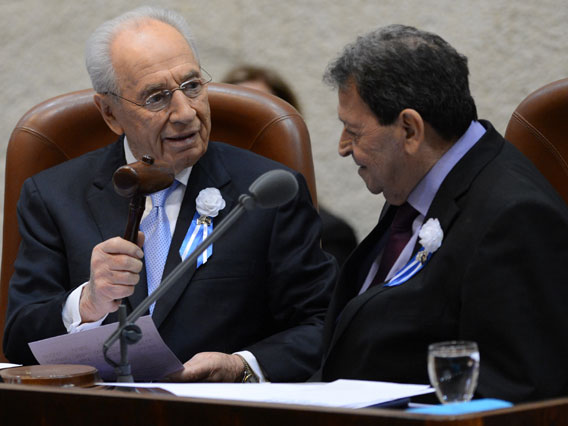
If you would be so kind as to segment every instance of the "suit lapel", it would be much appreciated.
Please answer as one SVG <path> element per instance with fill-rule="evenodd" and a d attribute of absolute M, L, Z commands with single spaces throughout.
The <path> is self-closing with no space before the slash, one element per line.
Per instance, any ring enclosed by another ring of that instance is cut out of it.
<path fill-rule="evenodd" d="M 394 216 L 395 209 L 386 204 L 383 209 L 378 223 L 368 236 L 362 241 L 351 255 L 342 270 L 338 285 L 328 311 L 327 322 L 324 338 L 324 342 L 329 343 L 326 347 L 331 347 L 343 331 L 345 326 L 356 311 L 350 307 L 347 308 L 349 301 L 355 298 L 360 290 L 373 262 L 377 257 L 381 250 L 385 242 L 384 236 L 387 233 Z"/>
<path fill-rule="evenodd" d="M 338 286 L 336 298 L 333 299 L 338 302 L 334 305 L 336 317 L 341 309 L 342 310 L 346 303 L 358 293 L 370 269 L 372 264 L 380 252 L 385 242 L 383 238 L 388 231 L 393 218 L 395 209 L 391 208 L 387 205 L 384 209 L 379 222 L 367 237 L 362 241 L 354 252 L 350 256 L 350 260 L 346 264 L 341 273 L 341 282 L 346 282 L 352 285 Z"/>
<path fill-rule="evenodd" d="M 376 285 L 368 289 L 362 294 L 351 299 L 347 304 L 337 319 L 337 323 L 335 331 L 331 337 L 331 340 L 329 345 L 329 349 L 326 354 L 326 359 L 335 344 L 344 332 L 354 316 L 368 301 L 377 295 L 389 289 L 389 287 L 385 287 L 381 285 Z"/>
<path fill-rule="evenodd" d="M 196 211 L 195 200 L 202 189 L 212 187 L 219 189 L 226 203 L 225 207 L 214 220 L 214 226 L 222 221 L 236 202 L 238 195 L 232 192 L 229 184 L 231 179 L 218 155 L 217 150 L 214 144 L 210 144 L 206 154 L 193 166 L 176 225 L 164 271 L 163 278 L 167 277 L 181 262 L 179 251 Z M 180 297 L 196 272 L 196 264 L 193 264 L 183 278 L 176 282 L 161 299 L 157 301 L 153 314 L 153 319 L 157 327 L 161 324 Z M 207 267 L 208 263 L 199 267 Z M 214 249 L 212 258 L 216 255 Z"/>
<path fill-rule="evenodd" d="M 129 200 L 120 196 L 115 192 L 112 179 L 113 173 L 121 166 L 125 164 L 122 142 L 122 137 L 119 141 L 109 146 L 105 153 L 100 157 L 99 168 L 95 175 L 93 182 L 86 196 L 87 203 L 89 207 L 94 220 L 100 231 L 102 241 L 117 236 L 123 236 L 125 231 L 128 215 L 128 208 Z"/>

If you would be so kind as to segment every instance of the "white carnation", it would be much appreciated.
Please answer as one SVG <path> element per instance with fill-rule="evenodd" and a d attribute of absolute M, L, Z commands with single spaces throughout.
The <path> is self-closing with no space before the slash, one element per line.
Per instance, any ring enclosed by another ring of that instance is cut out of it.
<path fill-rule="evenodd" d="M 209 217 L 215 217 L 218 215 L 219 211 L 223 209 L 226 205 L 225 201 L 222 197 L 220 191 L 216 188 L 207 188 L 202 190 L 201 190 L 196 200 L 196 208 L 199 215 Z"/>
<path fill-rule="evenodd" d="M 427 222 L 423 224 L 419 232 L 419 242 L 424 248 L 428 253 L 434 253 L 441 245 L 443 238 L 443 232 L 438 219 L 430 218 Z"/>

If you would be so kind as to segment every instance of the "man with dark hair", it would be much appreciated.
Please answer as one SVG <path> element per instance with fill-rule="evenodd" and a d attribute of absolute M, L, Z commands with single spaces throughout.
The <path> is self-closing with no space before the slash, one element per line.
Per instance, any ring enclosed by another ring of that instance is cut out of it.
<path fill-rule="evenodd" d="M 211 124 L 207 85 L 210 80 L 201 66 L 187 23 L 178 13 L 158 8 L 142 7 L 102 24 L 87 42 L 87 66 L 95 91 L 94 101 L 106 123 L 119 136 L 117 142 L 33 176 L 24 183 L 17 211 L 22 239 L 11 282 L 4 343 L 5 356 L 14 363 L 36 363 L 27 343 L 35 340 L 86 329 L 116 320 L 116 311 L 121 298 L 132 311 L 188 253 L 201 232 L 206 235 L 223 220 L 259 174 L 286 167 L 268 159 L 228 145 L 209 141 Z M 163 339 L 184 364 L 184 369 L 171 379 L 182 381 L 303 381 L 316 370 L 321 356 L 321 340 L 324 318 L 336 272 L 335 262 L 320 249 L 321 226 L 302 175 L 294 171 L 299 187 L 298 195 L 281 207 L 253 210 L 211 247 L 199 260 L 149 311 Z M 128 200 L 115 193 L 111 177 L 118 167 L 141 159 L 146 154 L 171 164 L 176 173 L 174 184 L 160 193 L 153 194 L 141 223 L 137 244 L 122 238 L 128 213 Z"/>
<path fill-rule="evenodd" d="M 568 207 L 530 161 L 499 135 L 488 121 L 477 121 L 476 107 L 469 91 L 467 59 L 437 35 L 395 24 L 372 32 L 346 47 L 341 56 L 329 65 L 323 80 L 339 90 L 338 116 L 344 127 L 339 144 L 339 155 L 352 157 L 370 193 L 383 193 L 387 201 L 376 227 L 357 248 L 343 268 L 326 318 L 324 360 L 314 379 L 328 381 L 340 378 L 351 378 L 428 384 L 427 347 L 435 341 L 470 340 L 478 342 L 481 364 L 477 396 L 520 401 L 554 397 L 568 393 L 568 346 L 566 342 L 568 289 L 564 265 L 568 256 Z"/>

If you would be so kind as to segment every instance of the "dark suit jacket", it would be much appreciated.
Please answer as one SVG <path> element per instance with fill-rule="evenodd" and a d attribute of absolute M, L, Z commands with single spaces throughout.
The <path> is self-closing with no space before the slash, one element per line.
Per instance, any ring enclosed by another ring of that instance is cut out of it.
<path fill-rule="evenodd" d="M 478 395 L 516 401 L 553 397 L 568 394 L 568 276 L 566 269 L 568 258 L 568 208 L 551 186 L 525 157 L 499 135 L 488 122 L 482 122 L 489 130 L 454 168 L 443 182 L 425 218 L 438 218 L 445 235 L 442 245 L 420 272 L 401 285 L 389 288 L 378 285 L 356 296 L 373 260 L 372 253 L 392 220 L 388 207 L 385 216 L 351 256 L 343 269 L 329 309 L 324 336 L 324 358 L 322 369 L 312 379 L 329 381 L 339 378 L 351 378 L 427 384 L 427 348 L 430 343 L 449 340 L 473 340 L 479 344 L 481 360 Z"/>
<path fill-rule="evenodd" d="M 321 224 L 314 209 L 303 177 L 295 172 L 301 189 L 294 199 L 280 208 L 247 212 L 214 246 L 212 258 L 197 270 L 193 269 L 156 304 L 153 318 L 164 341 L 183 362 L 202 351 L 219 351 L 228 353 L 248 349 L 255 355 L 270 381 L 296 381 L 306 379 L 317 367 L 321 358 L 321 339 L 324 317 L 336 272 L 335 262 L 320 249 Z M 121 138 L 117 143 L 40 173 L 25 182 L 18 206 L 20 232 L 23 238 L 11 283 L 4 343 L 5 354 L 11 362 L 27 364 L 36 362 L 27 346 L 27 342 L 66 333 L 61 318 L 62 305 L 71 291 L 89 278 L 91 251 L 95 245 L 109 238 L 124 235 L 129 201 L 114 193 L 112 173 L 125 162 Z M 209 187 L 218 187 L 227 204 L 213 223 L 220 223 L 235 205 L 240 194 L 247 193 L 249 185 L 264 171 L 285 166 L 246 151 L 223 144 L 211 142 L 207 152 L 193 168 L 178 219 L 165 269 L 165 275 L 180 262 L 179 249 L 195 211 L 195 200 L 200 190 Z M 134 293 L 128 300 L 130 310 L 146 296 L 145 271 Z M 115 319 L 114 313 L 105 322 Z"/>
<path fill-rule="evenodd" d="M 323 226 L 322 233 L 322 248 L 328 253 L 334 256 L 340 267 L 344 264 L 349 255 L 357 247 L 357 240 L 353 228 L 342 218 L 333 214 L 320 204 L 319 211 Z"/>

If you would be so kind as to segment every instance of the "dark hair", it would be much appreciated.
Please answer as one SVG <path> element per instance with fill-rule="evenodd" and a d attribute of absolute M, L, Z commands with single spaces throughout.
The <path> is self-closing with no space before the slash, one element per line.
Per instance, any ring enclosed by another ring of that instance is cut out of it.
<path fill-rule="evenodd" d="M 284 100 L 292 105 L 299 113 L 301 110 L 298 101 L 292 90 L 284 80 L 274 71 L 270 69 L 257 66 L 247 65 L 242 65 L 233 69 L 227 74 L 223 80 L 223 82 L 233 84 L 239 84 L 248 81 L 263 81 L 271 90 L 272 94 Z"/>
<path fill-rule="evenodd" d="M 399 25 L 391 25 L 358 37 L 354 43 L 347 45 L 340 56 L 329 64 L 324 75 L 324 81 L 336 88 L 345 88 L 351 81 L 355 82 L 359 95 L 370 108 L 382 125 L 389 125 L 393 123 L 404 108 L 413 108 L 446 140 L 457 139 L 466 131 L 471 121 L 478 119 L 475 103 L 469 91 L 467 58 L 459 53 L 439 36 L 407 26 Z"/>

